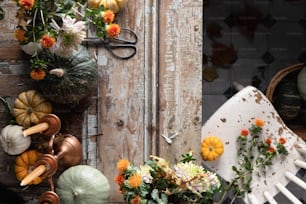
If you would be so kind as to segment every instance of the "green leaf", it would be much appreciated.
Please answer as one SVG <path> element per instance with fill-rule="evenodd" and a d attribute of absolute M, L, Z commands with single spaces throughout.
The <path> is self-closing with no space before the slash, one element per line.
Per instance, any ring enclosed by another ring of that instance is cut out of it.
<path fill-rule="evenodd" d="M 195 161 L 196 160 L 193 155 L 192 152 L 187 152 L 189 153 L 183 154 L 180 156 L 182 157 L 180 161 L 180 162 L 185 163 L 192 161 Z"/>
<path fill-rule="evenodd" d="M 5 112 L 8 118 L 8 120 L 7 124 L 17 124 L 17 123 L 14 116 L 12 112 L 12 110 L 9 103 L 4 98 L 0 96 L 0 101 L 3 105 L 5 109 Z"/>

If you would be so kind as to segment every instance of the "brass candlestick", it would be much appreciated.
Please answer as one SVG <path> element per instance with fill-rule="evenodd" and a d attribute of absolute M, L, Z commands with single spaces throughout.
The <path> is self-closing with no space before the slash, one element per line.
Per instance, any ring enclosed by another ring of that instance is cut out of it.
<path fill-rule="evenodd" d="M 38 204 L 58 204 L 60 203 L 60 199 L 58 195 L 53 191 L 45 191 L 39 199 L 38 202 Z"/>
<path fill-rule="evenodd" d="M 64 139 L 58 149 L 58 150 L 52 148 L 50 154 L 43 154 L 35 164 L 36 168 L 32 172 L 32 173 L 36 171 L 36 169 L 41 172 L 42 172 L 41 176 L 48 177 L 48 180 L 52 190 L 44 192 L 41 196 L 39 200 L 39 204 L 59 204 L 59 199 L 58 195 L 54 191 L 54 185 L 52 177 L 57 170 L 59 164 L 65 167 L 68 167 L 76 165 L 80 163 L 82 156 L 82 152 L 81 145 L 77 138 L 71 135 L 68 134 L 64 135 Z M 49 147 L 53 147 L 54 136 L 53 135 L 51 141 L 50 139 Z M 54 152 L 57 153 L 55 156 Z M 43 172 L 40 170 L 42 168 Z"/>
<path fill-rule="evenodd" d="M 48 146 L 48 153 L 41 155 L 37 161 L 36 161 L 34 170 L 22 180 L 20 185 L 23 186 L 27 185 L 34 179 L 40 176 L 47 178 L 51 189 L 47 191 L 42 194 L 39 200 L 39 204 L 59 204 L 59 199 L 58 195 L 54 191 L 54 185 L 52 177 L 56 172 L 58 170 L 58 166 L 61 166 L 65 168 L 79 164 L 82 158 L 82 149 L 81 144 L 78 139 L 74 136 L 69 134 L 64 134 L 64 138 L 60 144 L 55 147 L 54 146 L 55 135 L 59 132 L 61 125 L 59 118 L 55 115 L 51 114 L 48 114 L 40 120 L 38 124 L 25 130 L 24 133 L 25 136 L 37 133 L 39 132 L 51 136 Z"/>
<path fill-rule="evenodd" d="M 49 183 L 51 188 L 49 191 L 45 191 L 41 196 L 38 201 L 38 204 L 60 204 L 60 199 L 58 195 L 54 192 L 54 184 L 52 179 L 51 176 L 48 180 Z"/>
<path fill-rule="evenodd" d="M 62 142 L 58 149 L 53 149 L 53 144 L 55 135 L 52 136 L 49 145 L 49 153 L 41 155 L 39 159 L 35 162 L 35 169 L 21 181 L 21 186 L 24 186 L 31 182 L 34 179 L 39 176 L 45 177 L 45 178 L 53 176 L 57 170 L 59 164 L 65 168 L 79 164 L 82 158 L 82 150 L 81 145 L 79 141 L 76 137 L 69 134 L 65 134 Z"/>
<path fill-rule="evenodd" d="M 60 131 L 61 127 L 61 122 L 57 115 L 51 114 L 47 114 L 41 118 L 37 124 L 24 130 L 23 133 L 23 134 L 25 137 L 33 134 L 40 133 L 50 136 L 55 135 Z"/>

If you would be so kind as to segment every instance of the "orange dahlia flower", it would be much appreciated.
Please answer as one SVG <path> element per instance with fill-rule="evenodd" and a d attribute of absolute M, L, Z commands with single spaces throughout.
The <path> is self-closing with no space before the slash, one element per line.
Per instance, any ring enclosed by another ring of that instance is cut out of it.
<path fill-rule="evenodd" d="M 110 24 L 106 26 L 107 37 L 114 38 L 116 37 L 120 34 L 121 30 L 120 26 L 118 24 L 114 23 L 115 24 Z"/>
<path fill-rule="evenodd" d="M 40 40 L 40 45 L 41 43 L 42 47 L 46 48 L 50 48 L 51 47 L 55 44 L 56 40 L 54 37 L 50 36 L 47 34 L 45 34 L 45 36 L 44 34 Z"/>
<path fill-rule="evenodd" d="M 18 0 L 18 4 L 26 10 L 31 10 L 33 7 L 35 3 L 35 0 Z"/>

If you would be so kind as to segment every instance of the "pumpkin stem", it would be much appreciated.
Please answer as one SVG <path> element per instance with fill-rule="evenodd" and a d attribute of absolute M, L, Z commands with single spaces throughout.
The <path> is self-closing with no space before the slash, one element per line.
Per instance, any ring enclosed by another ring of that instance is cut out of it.
<path fill-rule="evenodd" d="M 32 107 L 27 107 L 26 110 L 27 113 L 30 114 L 34 111 L 33 110 Z"/>
<path fill-rule="evenodd" d="M 54 75 L 58 77 L 59 78 L 61 78 L 64 74 L 64 70 L 61 68 L 57 68 L 50 70 L 49 73 Z"/>
<path fill-rule="evenodd" d="M 75 200 L 78 196 L 78 192 L 75 192 L 74 190 L 73 195 L 73 196 Z"/>

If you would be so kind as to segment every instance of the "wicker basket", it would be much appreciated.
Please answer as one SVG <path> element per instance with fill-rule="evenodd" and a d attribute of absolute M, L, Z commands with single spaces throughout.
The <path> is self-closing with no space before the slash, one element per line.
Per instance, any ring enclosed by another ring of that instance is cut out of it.
<path fill-rule="evenodd" d="M 279 83 L 287 77 L 289 77 L 289 75 L 297 75 L 297 74 L 304 66 L 303 62 L 298 64 L 296 64 L 286 67 L 278 72 L 271 80 L 268 85 L 266 92 L 266 95 L 269 100 L 273 103 L 274 103 L 274 93 Z M 296 121 L 289 122 L 285 122 L 288 127 L 294 131 L 294 132 L 305 140 L 306 140 L 306 123 L 302 124 L 299 120 L 294 120 Z"/>

